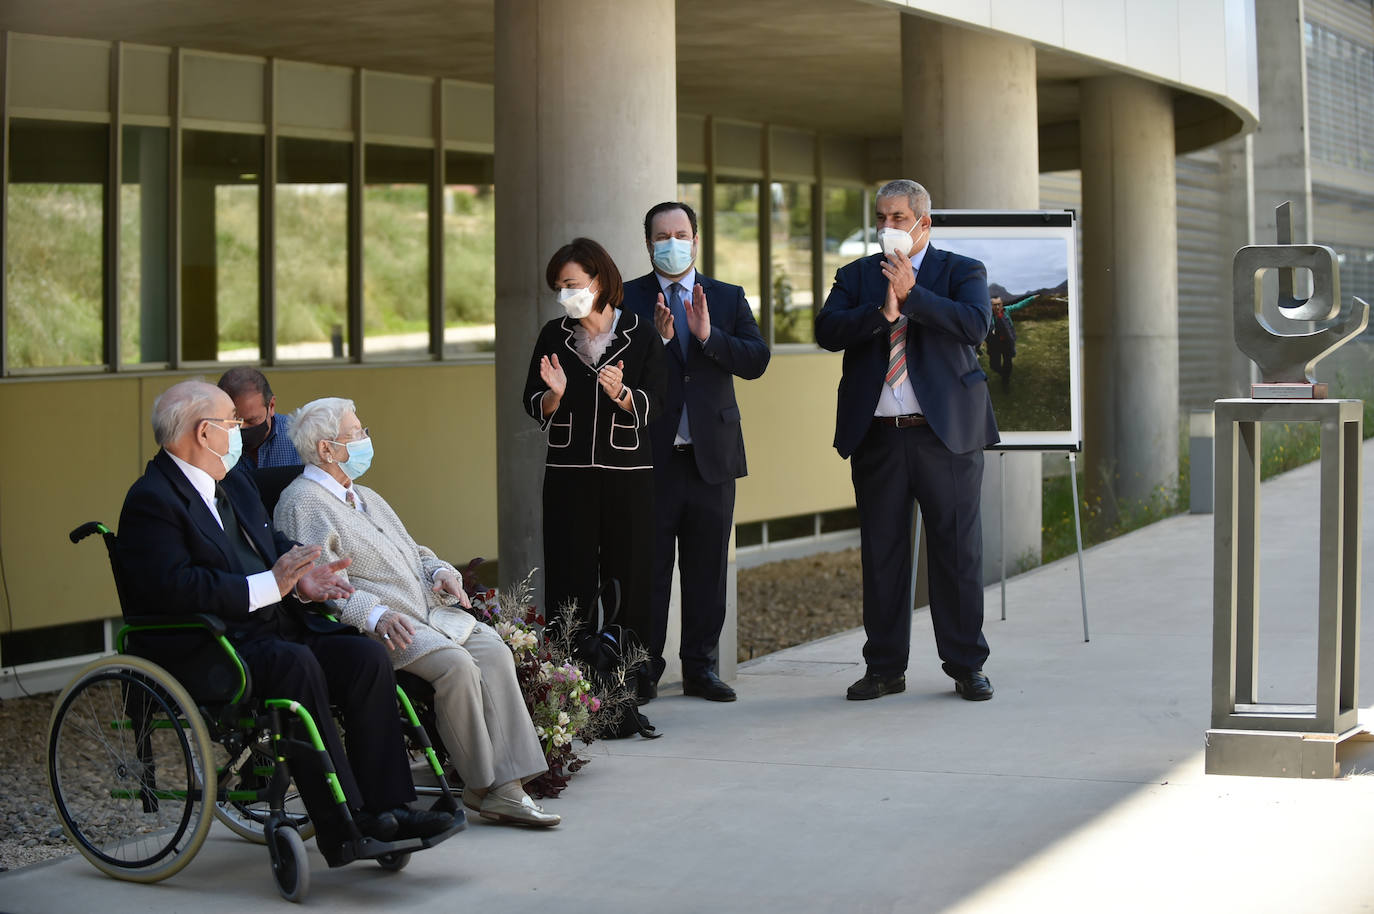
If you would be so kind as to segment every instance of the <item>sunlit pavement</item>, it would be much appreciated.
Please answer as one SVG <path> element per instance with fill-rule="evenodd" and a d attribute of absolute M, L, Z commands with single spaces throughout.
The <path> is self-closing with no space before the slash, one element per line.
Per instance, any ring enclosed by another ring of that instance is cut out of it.
<path fill-rule="evenodd" d="M 718 704 L 666 693 L 644 709 L 664 738 L 594 743 L 564 798 L 546 802 L 565 824 L 543 833 L 474 821 L 468 830 L 392 875 L 365 863 L 330 872 L 316 853 L 309 907 L 334 911 L 398 909 L 487 912 L 891 911 L 895 912 L 1354 911 L 1374 909 L 1374 869 L 1367 864 L 1374 824 L 1374 777 L 1303 781 L 1203 775 L 1203 738 L 1209 722 L 1212 516 L 1175 517 L 1087 552 L 1086 573 L 1092 641 L 1082 640 L 1077 564 L 1071 557 L 1008 582 L 1008 620 L 1000 621 L 998 587 L 987 590 L 992 702 L 959 700 L 938 666 L 925 613 L 916 615 L 907 692 L 869 702 L 847 702 L 844 688 L 860 675 L 861 631 L 849 632 L 752 661 L 740 667 L 738 703 Z M 189 868 L 161 885 L 117 883 L 77 857 L 0 875 L 0 910 L 11 912 L 245 912 L 281 905 L 263 851 L 218 828 Z M 1261 680 L 1270 701 L 1312 701 L 1315 694 L 1316 466 L 1308 466 L 1263 485 Z M 1362 633 L 1363 706 L 1374 704 L 1369 626 Z M 1363 570 L 1369 580 L 1371 497 L 1365 485 Z M 1365 480 L 1374 477 L 1374 447 L 1364 446 Z"/>

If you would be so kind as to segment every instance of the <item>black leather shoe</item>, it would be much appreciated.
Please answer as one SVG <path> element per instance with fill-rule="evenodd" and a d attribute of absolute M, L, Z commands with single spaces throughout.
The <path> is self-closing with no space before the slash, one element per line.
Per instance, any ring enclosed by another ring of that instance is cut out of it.
<path fill-rule="evenodd" d="M 708 700 L 720 702 L 734 702 L 737 698 L 735 691 L 718 677 L 716 673 L 708 670 L 704 672 L 690 676 L 684 676 L 683 689 L 684 695 L 704 698 Z"/>
<path fill-rule="evenodd" d="M 365 811 L 356 811 L 352 813 L 354 822 L 362 835 L 384 842 L 389 842 L 396 836 L 399 826 L 396 816 L 391 812 L 372 813 Z"/>
<path fill-rule="evenodd" d="M 430 810 L 414 810 L 407 807 L 398 807 L 390 813 L 398 824 L 395 839 L 424 838 L 433 837 L 451 828 L 454 823 L 453 815 L 446 812 Z"/>
<path fill-rule="evenodd" d="M 848 688 L 846 696 L 848 700 L 869 700 L 878 698 L 885 695 L 899 693 L 905 691 L 905 681 L 904 674 L 884 675 L 867 672 L 864 677 L 857 681 Z"/>
<path fill-rule="evenodd" d="M 994 691 L 987 676 L 980 670 L 975 670 L 955 680 L 955 690 L 962 698 L 972 701 L 984 701 L 993 698 Z"/>

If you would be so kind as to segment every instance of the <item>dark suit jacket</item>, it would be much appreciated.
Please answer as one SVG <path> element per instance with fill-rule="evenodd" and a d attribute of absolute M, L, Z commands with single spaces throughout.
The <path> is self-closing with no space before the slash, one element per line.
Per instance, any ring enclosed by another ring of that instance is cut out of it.
<path fill-rule="evenodd" d="M 647 428 L 662 410 L 665 360 L 661 342 L 651 322 L 623 312 L 611 340 L 594 369 L 581 360 L 572 338 L 578 322 L 568 317 L 551 320 L 543 326 L 532 352 L 523 399 L 524 408 L 548 435 L 546 466 L 582 468 L 651 469 L 653 458 Z M 542 414 L 542 396 L 549 389 L 540 376 L 540 358 L 556 354 L 568 381 L 558 408 L 550 417 Z M 631 392 L 631 410 L 618 408 L 600 386 L 596 370 L 623 361 L 623 382 Z"/>
<path fill-rule="evenodd" d="M 238 570 L 227 536 L 188 479 L 165 451 L 159 451 L 127 494 L 119 522 L 117 552 L 124 592 L 133 602 L 125 611 L 143 614 L 179 614 L 206 613 L 222 617 L 230 633 L 242 636 L 257 632 L 271 616 L 266 606 L 250 615 L 246 574 Z M 272 529 L 250 471 L 240 463 L 221 482 L 241 525 L 269 566 L 294 543 Z M 302 613 L 288 600 L 274 606 L 302 620 L 312 630 L 324 632 L 347 628 L 313 612 Z"/>
<path fill-rule="evenodd" d="M 662 464 L 671 452 L 683 408 L 687 410 L 697 469 L 705 483 L 716 484 L 748 475 L 740 414 L 733 386 L 733 376 L 754 380 L 765 372 L 771 355 L 740 287 L 714 280 L 697 272 L 696 281 L 703 287 L 711 322 L 711 334 L 704 345 L 689 339 L 686 361 L 676 338 L 666 345 L 667 383 L 664 411 L 650 426 L 655 463 Z M 652 328 L 660 286 L 655 272 L 624 283 L 624 307 L 646 319 Z"/>
<path fill-rule="evenodd" d="M 961 453 L 984 448 L 1000 440 L 983 372 L 973 350 L 987 335 L 992 317 L 985 268 L 976 260 L 929 247 L 916 277 L 916 283 L 901 310 L 909 319 L 907 338 L 907 368 L 916 396 L 933 432 L 951 452 Z M 888 284 L 881 271 L 883 255 L 874 254 L 841 267 L 814 326 L 817 344 L 830 351 L 844 350 L 842 375 L 838 390 L 834 447 L 847 459 L 858 447 L 870 427 L 886 376 L 890 325 L 881 312 Z"/>

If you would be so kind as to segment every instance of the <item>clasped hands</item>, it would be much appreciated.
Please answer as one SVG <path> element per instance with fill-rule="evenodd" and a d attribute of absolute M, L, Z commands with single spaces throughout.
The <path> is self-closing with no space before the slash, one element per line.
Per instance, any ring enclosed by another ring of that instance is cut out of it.
<path fill-rule="evenodd" d="M 896 321 L 901 315 L 900 307 L 906 300 L 915 284 L 915 276 L 910 258 L 905 252 L 897 251 L 886 256 L 882 263 L 882 273 L 889 283 L 882 310 L 885 319 L 890 323 Z"/>
<path fill-rule="evenodd" d="M 704 341 L 709 338 L 711 331 L 708 303 L 702 285 L 698 283 L 694 286 L 692 299 L 683 303 L 690 334 L 699 340 Z M 669 340 L 675 338 L 675 326 L 672 311 L 666 304 L 664 295 L 660 291 L 655 309 L 655 327 L 662 338 Z"/>
<path fill-rule="evenodd" d="M 379 635 L 390 650 L 404 650 L 413 640 L 415 632 L 414 624 L 408 616 L 393 609 L 387 609 L 377 621 L 373 630 Z M 458 598 L 460 605 L 464 608 L 470 608 L 471 603 L 462 585 L 461 578 L 454 572 L 444 569 L 435 574 L 432 590 L 436 593 L 447 593 Z"/>

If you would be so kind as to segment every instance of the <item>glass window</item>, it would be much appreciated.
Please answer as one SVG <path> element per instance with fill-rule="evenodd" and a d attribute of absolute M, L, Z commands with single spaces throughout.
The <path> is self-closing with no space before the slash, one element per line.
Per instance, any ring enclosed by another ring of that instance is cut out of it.
<path fill-rule="evenodd" d="M 280 137 L 275 202 L 276 353 L 279 360 L 346 358 L 351 341 L 348 337 L 348 187 L 351 171 L 352 146 L 348 143 Z"/>
<path fill-rule="evenodd" d="M 495 351 L 495 216 L 493 158 L 488 155 L 448 151 L 445 160 L 444 221 L 444 350 L 446 355 Z"/>
<path fill-rule="evenodd" d="M 824 193 L 825 244 L 823 274 L 828 285 L 840 267 L 867 254 L 877 252 L 876 235 L 870 220 L 866 220 L 867 208 L 864 201 L 865 195 L 860 188 L 826 187 Z M 828 288 L 822 294 L 828 293 Z"/>
<path fill-rule="evenodd" d="M 701 175 L 691 174 L 679 175 L 676 200 L 689 204 L 700 220 L 703 209 L 704 179 Z"/>
<path fill-rule="evenodd" d="M 168 261 L 170 224 L 168 206 L 169 130 L 161 127 L 124 126 L 120 212 L 120 361 L 125 364 L 166 363 L 170 360 Z"/>
<path fill-rule="evenodd" d="M 813 341 L 813 305 L 814 301 L 812 255 L 812 185 L 792 182 L 773 182 L 770 187 L 771 215 L 771 266 L 773 343 L 803 343 Z"/>
<path fill-rule="evenodd" d="M 365 184 L 363 202 L 363 293 L 364 357 L 381 360 L 424 359 L 430 356 L 429 313 L 429 281 L 428 192 L 434 152 L 428 149 L 367 145 L 365 155 Z"/>
<path fill-rule="evenodd" d="M 756 181 L 719 179 L 714 191 L 715 219 L 713 244 L 714 250 L 714 276 L 722 281 L 742 286 L 757 319 L 761 300 L 761 286 L 759 264 L 759 185 Z"/>
<path fill-rule="evenodd" d="M 263 140 L 262 136 L 189 130 L 183 132 L 181 227 L 182 259 L 181 265 L 182 359 L 189 360 L 253 361 L 259 358 L 259 293 L 260 205 Z"/>
<path fill-rule="evenodd" d="M 7 360 L 9 368 L 86 366 L 103 364 L 103 335 L 104 203 L 108 164 L 109 126 L 15 119 L 9 125 L 10 170 L 6 206 L 7 228 L 6 284 Z"/>

